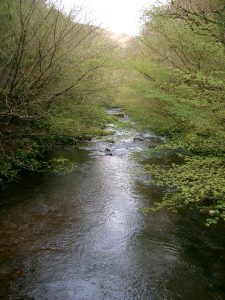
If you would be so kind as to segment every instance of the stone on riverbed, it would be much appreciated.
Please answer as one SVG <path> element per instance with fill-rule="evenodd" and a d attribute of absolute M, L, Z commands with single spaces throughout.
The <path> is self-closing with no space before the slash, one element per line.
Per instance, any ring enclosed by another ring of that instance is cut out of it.
<path fill-rule="evenodd" d="M 113 144 L 115 143 L 115 141 L 111 139 L 106 140 L 105 142 Z"/>
<path fill-rule="evenodd" d="M 144 141 L 144 137 L 138 136 L 136 137 L 134 137 L 133 140 L 136 141 Z"/>
<path fill-rule="evenodd" d="M 105 148 L 105 154 L 111 156 L 112 156 L 111 150 L 109 148 Z"/>

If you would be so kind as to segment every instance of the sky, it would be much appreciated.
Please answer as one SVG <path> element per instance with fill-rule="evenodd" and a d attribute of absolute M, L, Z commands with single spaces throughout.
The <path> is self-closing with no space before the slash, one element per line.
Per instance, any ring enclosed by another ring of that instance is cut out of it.
<path fill-rule="evenodd" d="M 150 6 L 156 2 L 156 0 L 61 0 L 65 9 L 68 10 L 76 4 L 80 5 L 84 8 L 88 15 L 91 15 L 92 24 L 103 27 L 110 31 L 124 33 L 131 35 L 137 35 L 140 28 L 140 19 L 142 15 L 143 9 Z"/>

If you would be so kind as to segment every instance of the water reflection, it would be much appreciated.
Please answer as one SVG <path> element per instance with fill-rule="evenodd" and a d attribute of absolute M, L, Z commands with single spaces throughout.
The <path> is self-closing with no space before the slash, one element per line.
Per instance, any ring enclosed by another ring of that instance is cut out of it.
<path fill-rule="evenodd" d="M 132 133 L 129 138 L 126 131 L 124 139 L 128 145 L 123 155 L 101 155 L 89 156 L 90 151 L 83 149 L 58 151 L 56 155 L 63 155 L 78 163 L 77 168 L 72 173 L 53 175 L 48 174 L 27 178 L 18 186 L 6 191 L 0 196 L 6 200 L 4 207 L 0 212 L 0 267 L 0 294 L 2 299 L 82 299 L 86 300 L 109 299 L 184 299 L 203 300 L 224 299 L 224 245 L 222 239 L 217 238 L 223 233 L 204 229 L 195 214 L 174 215 L 165 212 L 144 216 L 141 210 L 159 197 L 159 192 L 152 186 L 146 186 L 134 170 L 141 165 L 129 154 L 140 148 L 147 148 L 148 144 L 133 141 Z M 120 137 L 114 145 L 115 153 L 117 148 L 125 144 L 119 141 L 124 137 L 120 131 Z"/>

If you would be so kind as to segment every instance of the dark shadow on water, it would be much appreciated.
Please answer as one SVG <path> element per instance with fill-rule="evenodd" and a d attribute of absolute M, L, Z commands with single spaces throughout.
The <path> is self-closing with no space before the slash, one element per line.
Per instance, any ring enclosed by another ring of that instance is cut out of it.
<path fill-rule="evenodd" d="M 225 228 L 224 224 L 220 224 L 210 227 L 205 227 L 205 216 L 194 209 L 183 208 L 176 213 L 162 211 L 158 212 L 150 212 L 146 217 L 144 230 L 140 234 L 139 239 L 147 242 L 152 241 L 162 246 L 168 245 L 168 255 L 172 256 L 174 260 L 169 272 L 165 276 L 160 284 L 161 294 L 162 299 L 179 299 L 186 300 L 193 299 L 200 300 L 225 299 Z M 159 189 L 151 182 L 146 183 L 139 180 L 136 183 L 136 189 L 139 194 L 142 194 L 145 199 L 146 207 L 151 207 L 153 203 L 161 200 L 163 196 L 163 191 Z M 173 163 L 182 163 L 182 160 L 174 154 L 167 156 L 161 154 L 141 162 L 144 164 L 150 164 L 167 165 Z"/>

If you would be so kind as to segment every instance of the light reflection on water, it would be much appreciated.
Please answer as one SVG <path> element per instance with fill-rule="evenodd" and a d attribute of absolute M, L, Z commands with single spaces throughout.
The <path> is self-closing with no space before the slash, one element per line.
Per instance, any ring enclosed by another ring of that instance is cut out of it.
<path fill-rule="evenodd" d="M 215 233 L 204 228 L 192 214 L 174 215 L 163 212 L 146 216 L 142 214 L 142 209 L 160 196 L 157 190 L 144 184 L 134 170 L 141 165 L 129 153 L 141 147 L 145 149 L 149 146 L 139 142 L 134 146 L 133 135 L 128 139 L 126 130 L 126 140 L 129 146 L 123 155 L 99 155 L 89 156 L 89 151 L 84 149 L 72 149 L 58 152 L 78 163 L 77 168 L 70 174 L 36 176 L 28 178 L 1 194 L 8 204 L 0 211 L 0 263 L 1 267 L 0 278 L 0 291 L 1 299 L 113 299 L 172 299 L 201 300 L 222 299 L 225 294 L 224 268 L 224 245 L 219 231 Z M 123 136 L 120 130 L 118 143 L 113 146 L 116 154 L 116 148 L 121 146 L 120 140 Z"/>

